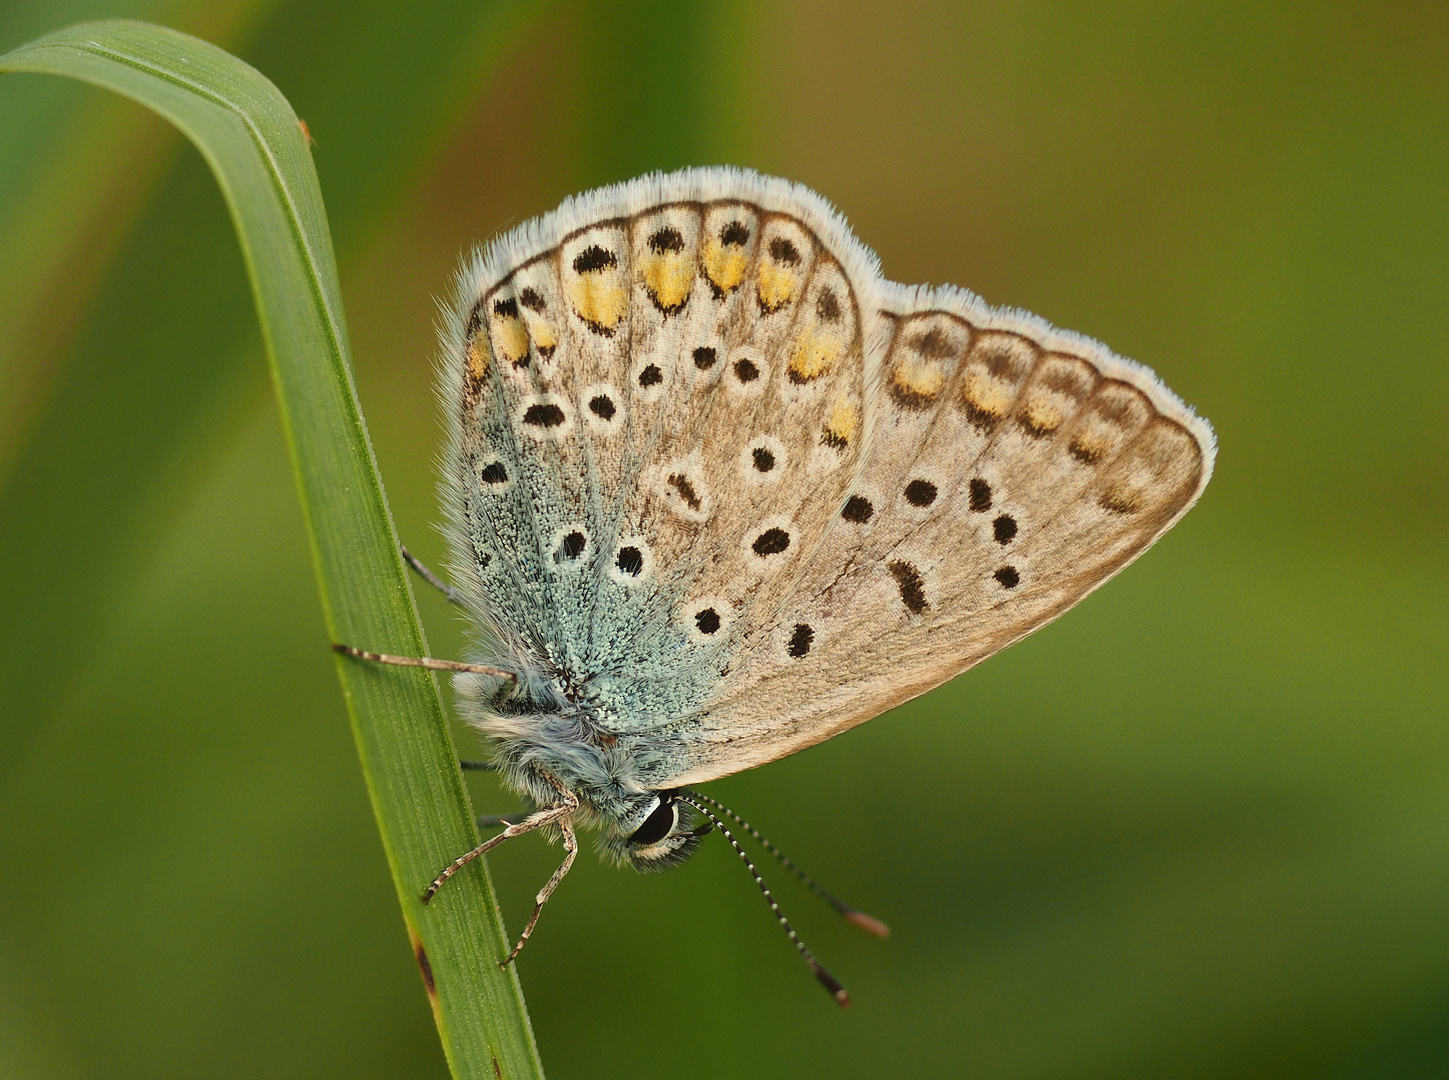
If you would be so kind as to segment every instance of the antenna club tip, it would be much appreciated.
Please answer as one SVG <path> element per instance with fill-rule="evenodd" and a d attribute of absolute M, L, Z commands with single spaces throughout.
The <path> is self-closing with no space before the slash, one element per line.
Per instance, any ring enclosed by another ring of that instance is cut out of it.
<path fill-rule="evenodd" d="M 865 931 L 881 939 L 889 938 L 891 934 L 889 926 L 882 921 L 862 912 L 855 910 L 851 910 L 844 913 L 844 917 L 850 922 Z"/>
<path fill-rule="evenodd" d="M 849 1008 L 851 1003 L 849 994 L 845 987 L 826 969 L 817 963 L 811 964 L 817 979 L 827 990 L 839 1005 L 844 1008 Z"/>

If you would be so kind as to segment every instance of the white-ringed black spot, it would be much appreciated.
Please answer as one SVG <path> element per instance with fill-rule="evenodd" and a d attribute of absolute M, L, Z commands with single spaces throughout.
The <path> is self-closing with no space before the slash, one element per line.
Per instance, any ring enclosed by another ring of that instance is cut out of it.
<path fill-rule="evenodd" d="M 619 549 L 616 561 L 617 568 L 621 572 L 637 578 L 642 571 L 644 566 L 644 559 L 642 551 L 636 546 L 626 546 Z"/>
<path fill-rule="evenodd" d="M 672 226 L 665 226 L 654 233 L 648 240 L 650 249 L 657 254 L 663 254 L 667 252 L 679 252 L 684 250 L 684 240 L 682 234 Z"/>
<path fill-rule="evenodd" d="M 712 607 L 707 607 L 695 614 L 695 623 L 700 633 L 707 635 L 713 635 L 720 629 L 722 622 L 718 612 Z"/>
<path fill-rule="evenodd" d="M 656 365 L 651 363 L 644 368 L 640 373 L 638 377 L 638 383 L 640 387 L 645 388 L 651 387 L 660 383 L 663 381 L 663 374 L 660 368 Z"/>
<path fill-rule="evenodd" d="M 752 457 L 754 468 L 761 473 L 771 472 L 775 465 L 775 456 L 767 447 L 760 446 L 752 449 Z"/>
<path fill-rule="evenodd" d="M 616 407 L 610 397 L 606 394 L 596 394 L 589 402 L 590 411 L 606 422 L 612 419 L 616 413 Z"/>
<path fill-rule="evenodd" d="M 1016 520 L 1009 515 L 1002 514 L 993 521 L 993 529 L 994 537 L 997 543 L 1003 545 L 1009 544 L 1017 534 L 1018 528 Z"/>
<path fill-rule="evenodd" d="M 988 482 L 980 478 L 974 478 L 969 481 L 969 507 L 972 512 L 984 512 L 990 509 L 992 505 L 992 491 Z"/>
<path fill-rule="evenodd" d="M 910 504 L 917 507 L 927 507 L 935 501 L 938 491 L 936 485 L 926 480 L 916 479 L 909 482 L 904 489 L 904 496 Z"/>
<path fill-rule="evenodd" d="M 790 545 L 790 534 L 779 527 L 773 527 L 764 531 L 753 541 L 751 548 L 757 556 L 764 557 L 784 552 Z"/>
<path fill-rule="evenodd" d="M 993 576 L 1002 586 L 1008 589 L 1014 589 L 1020 582 L 1020 574 L 1013 566 L 1004 566 L 994 572 Z"/>
<path fill-rule="evenodd" d="M 925 596 L 923 579 L 915 566 L 903 560 L 894 560 L 889 563 L 887 568 L 896 581 L 902 601 L 908 610 L 918 615 L 926 611 L 929 606 Z"/>
<path fill-rule="evenodd" d="M 702 346 L 693 350 L 693 360 L 696 367 L 702 371 L 709 370 L 717 361 L 717 352 L 714 347 Z"/>
<path fill-rule="evenodd" d="M 794 626 L 792 634 L 787 645 L 787 654 L 793 658 L 798 659 L 808 655 L 816 633 L 810 625 L 802 623 L 798 623 Z"/>
<path fill-rule="evenodd" d="M 574 273 L 581 274 L 615 268 L 618 263 L 617 257 L 611 252 L 597 245 L 591 245 L 578 255 L 572 262 Z"/>
<path fill-rule="evenodd" d="M 702 505 L 702 501 L 688 477 L 681 473 L 677 473 L 667 476 L 667 482 L 691 510 L 698 511 Z"/>
<path fill-rule="evenodd" d="M 547 429 L 563 424 L 566 418 L 564 411 L 559 405 L 550 403 L 540 403 L 529 406 L 524 415 L 523 424 Z"/>
<path fill-rule="evenodd" d="M 869 499 L 858 495 L 853 495 L 847 501 L 841 512 L 842 518 L 855 524 L 866 524 L 873 515 L 874 509 Z"/>
<path fill-rule="evenodd" d="M 491 484 L 501 484 L 508 480 L 507 471 L 502 461 L 495 461 L 490 463 L 481 470 L 479 474 L 480 481 Z"/>
<path fill-rule="evenodd" d="M 572 530 L 564 536 L 554 557 L 556 562 L 571 561 L 576 561 L 585 549 L 587 542 L 585 534 L 577 530 Z"/>
<path fill-rule="evenodd" d="M 750 383 L 759 377 L 760 371 L 757 365 L 748 358 L 743 358 L 735 362 L 734 371 L 737 379 L 742 383 Z"/>

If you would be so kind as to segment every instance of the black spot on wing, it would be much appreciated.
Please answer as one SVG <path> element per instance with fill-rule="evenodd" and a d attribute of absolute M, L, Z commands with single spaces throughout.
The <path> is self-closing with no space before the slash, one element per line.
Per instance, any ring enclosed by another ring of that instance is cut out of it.
<path fill-rule="evenodd" d="M 737 378 L 741 383 L 750 383 L 759 377 L 760 371 L 757 365 L 747 357 L 737 361 L 734 366 L 734 371 Z"/>
<path fill-rule="evenodd" d="M 924 582 L 917 568 L 903 560 L 892 560 L 887 567 L 897 584 L 902 602 L 908 610 L 917 615 L 924 613 L 929 607 L 924 590 Z"/>
<path fill-rule="evenodd" d="M 525 287 L 520 294 L 519 302 L 526 308 L 537 313 L 544 311 L 546 306 L 544 298 L 532 287 Z"/>
<path fill-rule="evenodd" d="M 617 411 L 612 399 L 606 394 L 598 394 L 589 400 L 589 410 L 605 421 L 611 420 Z"/>
<path fill-rule="evenodd" d="M 732 221 L 722 228 L 720 234 L 720 240 L 722 244 L 733 246 L 743 246 L 748 243 L 750 235 L 748 227 L 740 221 Z"/>
<path fill-rule="evenodd" d="M 1020 574 L 1013 566 L 1003 566 L 992 575 L 1002 586 L 1008 589 L 1014 589 L 1020 582 Z"/>
<path fill-rule="evenodd" d="M 847 501 L 841 513 L 841 518 L 856 524 L 863 524 L 869 521 L 873 515 L 874 509 L 869 499 L 858 495 L 853 495 Z"/>
<path fill-rule="evenodd" d="M 638 377 L 638 384 L 643 388 L 651 387 L 660 383 L 663 381 L 663 375 L 661 369 L 656 365 L 651 363 L 644 368 L 640 373 Z"/>
<path fill-rule="evenodd" d="M 795 244 L 785 237 L 779 236 L 771 241 L 768 248 L 770 256 L 775 262 L 793 266 L 798 265 L 802 260 L 802 256 Z"/>
<path fill-rule="evenodd" d="M 796 660 L 808 655 L 816 633 L 810 625 L 797 622 L 787 645 L 787 654 Z"/>
<path fill-rule="evenodd" d="M 959 348 L 946 333 L 939 328 L 935 328 L 906 340 L 908 345 L 921 356 L 931 359 L 943 359 L 955 355 Z"/>
<path fill-rule="evenodd" d="M 761 533 L 752 543 L 752 549 L 757 556 L 765 557 L 783 552 L 790 546 L 790 535 L 784 530 L 773 526 Z"/>
<path fill-rule="evenodd" d="M 775 457 L 767 447 L 755 447 L 752 452 L 753 465 L 756 470 L 762 473 L 770 472 L 775 467 Z"/>
<path fill-rule="evenodd" d="M 636 546 L 625 546 L 619 550 L 616 561 L 617 568 L 623 573 L 636 577 L 641 573 L 644 565 L 643 552 Z"/>
<path fill-rule="evenodd" d="M 483 482 L 491 484 L 498 484 L 506 482 L 508 478 L 507 471 L 502 461 L 494 461 L 483 468 L 479 474 L 479 479 Z"/>
<path fill-rule="evenodd" d="M 683 237 L 679 230 L 671 226 L 664 226 L 651 235 L 648 242 L 650 249 L 657 254 L 683 251 L 685 246 Z"/>
<path fill-rule="evenodd" d="M 611 252 L 597 245 L 591 245 L 578 255 L 572 262 L 574 273 L 581 274 L 609 269 L 617 267 L 618 263 L 617 257 Z"/>
<path fill-rule="evenodd" d="M 712 635 L 719 631 L 722 624 L 720 616 L 714 608 L 708 607 L 696 613 L 695 618 L 696 626 L 700 633 L 707 635 Z"/>
<path fill-rule="evenodd" d="M 556 562 L 570 561 L 576 561 L 585 549 L 587 541 L 584 532 L 574 530 L 565 535 L 554 557 Z"/>
<path fill-rule="evenodd" d="M 530 405 L 523 416 L 523 424 L 547 429 L 563 424 L 566 418 L 563 410 L 560 406 L 550 403 Z"/>
<path fill-rule="evenodd" d="M 689 478 L 682 474 L 677 473 L 669 475 L 666 482 L 673 487 L 683 501 L 693 510 L 697 511 L 702 507 L 702 502 Z"/>
<path fill-rule="evenodd" d="M 923 479 L 916 479 L 909 482 L 904 489 L 905 498 L 911 505 L 922 508 L 931 505 L 936 499 L 938 490 L 935 484 Z"/>
<path fill-rule="evenodd" d="M 700 370 L 709 370 L 717 361 L 717 351 L 712 347 L 702 346 L 693 350 L 693 360 L 696 367 Z"/>
<path fill-rule="evenodd" d="M 994 538 L 998 544 L 1005 545 L 1011 542 L 1018 532 L 1018 524 L 1012 516 L 1003 514 L 997 517 L 993 523 Z"/>
<path fill-rule="evenodd" d="M 992 491 L 990 485 L 986 480 L 979 478 L 974 478 L 968 482 L 970 511 L 979 512 L 984 512 L 990 509 L 992 505 Z"/>

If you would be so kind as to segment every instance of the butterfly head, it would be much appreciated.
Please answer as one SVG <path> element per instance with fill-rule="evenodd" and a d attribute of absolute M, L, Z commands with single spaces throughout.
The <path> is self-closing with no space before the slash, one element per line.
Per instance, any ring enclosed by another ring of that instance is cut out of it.
<path fill-rule="evenodd" d="M 641 814 L 617 820 L 606 828 L 601 838 L 601 844 L 618 862 L 625 863 L 642 872 L 663 870 L 676 865 L 688 858 L 712 827 L 709 823 L 695 827 L 696 814 L 690 806 L 677 798 L 675 792 L 665 791 L 651 794 L 649 801 L 641 806 Z"/>

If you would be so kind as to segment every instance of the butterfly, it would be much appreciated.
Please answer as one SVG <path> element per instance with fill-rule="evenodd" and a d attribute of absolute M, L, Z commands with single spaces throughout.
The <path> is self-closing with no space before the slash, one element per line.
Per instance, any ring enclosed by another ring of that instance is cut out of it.
<path fill-rule="evenodd" d="M 452 670 L 461 710 L 491 748 L 490 762 L 529 809 L 484 820 L 504 830 L 456 860 L 426 889 L 425 901 L 458 869 L 504 840 L 539 828 L 561 836 L 567 853 L 505 964 L 517 955 L 577 853 L 576 826 L 598 828 L 604 854 L 642 871 L 679 863 L 715 828 L 736 848 L 814 974 L 843 1005 L 847 991 L 799 941 L 726 821 L 731 820 L 800 872 L 740 817 L 692 787 L 800 751 L 936 687 L 1056 618 L 1139 556 L 1195 503 L 1213 471 L 1213 431 L 1147 369 L 1025 312 L 991 307 L 965 289 L 895 285 L 828 202 L 803 186 L 732 167 L 654 174 L 573 197 L 466 259 L 443 330 L 438 389 L 449 432 L 441 469 L 452 586 L 407 558 L 471 616 L 476 654 L 470 663 L 386 656 L 338 645 L 352 656 Z M 800 877 L 859 925 L 883 934 L 886 927 Z"/>

